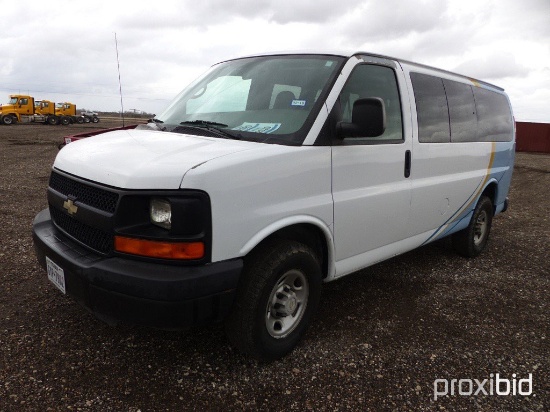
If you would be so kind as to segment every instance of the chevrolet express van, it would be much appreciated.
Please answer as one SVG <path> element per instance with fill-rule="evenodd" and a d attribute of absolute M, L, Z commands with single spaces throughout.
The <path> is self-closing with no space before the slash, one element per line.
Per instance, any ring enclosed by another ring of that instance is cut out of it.
<path fill-rule="evenodd" d="M 172 329 L 209 321 L 224 321 L 229 341 L 242 352 L 263 359 L 276 359 L 288 353 L 299 342 L 319 305 L 322 284 L 447 236 L 461 256 L 475 257 L 486 247 L 493 217 L 506 209 L 514 159 L 515 131 L 510 102 L 502 89 L 478 80 L 402 60 L 367 53 L 341 54 L 289 54 L 255 55 L 218 63 L 183 91 L 161 115 L 134 129 L 113 131 L 72 143 L 61 150 L 54 162 L 47 192 L 48 208 L 37 215 L 32 229 L 38 259 L 54 285 L 106 322 L 130 322 Z"/>

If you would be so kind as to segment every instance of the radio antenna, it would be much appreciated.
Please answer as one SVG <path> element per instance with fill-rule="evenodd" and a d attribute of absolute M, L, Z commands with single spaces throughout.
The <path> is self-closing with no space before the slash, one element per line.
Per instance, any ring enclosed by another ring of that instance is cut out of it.
<path fill-rule="evenodd" d="M 114 33 L 115 39 L 115 44 L 117 60 L 118 73 L 119 87 L 120 97 L 121 109 L 122 125 L 124 128 L 125 124 L 125 121 L 123 104 L 122 89 L 121 82 L 120 67 L 119 58 L 118 45 L 116 32 Z"/>

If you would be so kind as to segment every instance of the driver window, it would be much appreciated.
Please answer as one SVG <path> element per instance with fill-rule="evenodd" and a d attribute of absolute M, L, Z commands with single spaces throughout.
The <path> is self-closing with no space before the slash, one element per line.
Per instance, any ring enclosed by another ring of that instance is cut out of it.
<path fill-rule="evenodd" d="M 387 67 L 375 65 L 367 65 L 363 64 L 356 67 L 344 87 L 340 95 L 340 99 L 342 114 L 342 121 L 351 123 L 352 117 L 353 103 L 360 98 L 379 97 L 384 101 L 387 119 L 386 131 L 382 135 L 377 137 L 353 139 L 354 143 L 369 143 L 378 142 L 383 143 L 389 140 L 403 140 L 403 134 L 402 117 L 400 100 L 396 78 L 393 69 Z"/>

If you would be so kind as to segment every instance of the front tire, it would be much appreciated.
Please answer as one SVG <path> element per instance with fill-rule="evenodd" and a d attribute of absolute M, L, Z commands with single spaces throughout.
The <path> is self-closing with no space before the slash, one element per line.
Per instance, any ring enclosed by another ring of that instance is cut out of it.
<path fill-rule="evenodd" d="M 465 257 L 473 258 L 479 255 L 485 248 L 489 238 L 493 215 L 493 205 L 491 200 L 486 196 L 481 196 L 477 204 L 468 227 L 454 234 L 452 238 L 453 246 L 457 253 Z"/>
<path fill-rule="evenodd" d="M 309 246 L 296 242 L 280 240 L 266 243 L 245 260 L 245 266 L 239 286 L 235 303 L 232 312 L 226 322 L 226 333 L 231 343 L 241 352 L 255 357 L 261 360 L 273 360 L 283 357 L 295 347 L 305 332 L 319 304 L 322 279 L 319 259 Z"/>
<path fill-rule="evenodd" d="M 1 117 L 1 123 L 5 125 L 12 125 L 15 121 L 14 122 L 14 117 L 10 115 L 5 115 Z"/>

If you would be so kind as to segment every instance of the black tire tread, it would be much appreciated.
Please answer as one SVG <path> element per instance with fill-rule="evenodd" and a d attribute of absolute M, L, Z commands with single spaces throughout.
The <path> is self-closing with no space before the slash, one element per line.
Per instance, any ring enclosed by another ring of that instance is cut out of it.
<path fill-rule="evenodd" d="M 273 239 L 265 242 L 245 260 L 245 266 L 239 286 L 233 309 L 225 323 L 226 334 L 229 340 L 236 349 L 244 354 L 250 355 L 261 360 L 272 360 L 278 357 L 267 354 L 259 348 L 256 342 L 255 332 L 256 317 L 259 309 L 258 305 L 263 303 L 258 301 L 271 277 L 271 272 L 265 269 L 276 267 L 287 259 L 298 254 L 305 253 L 318 259 L 309 247 L 299 242 Z"/>
<path fill-rule="evenodd" d="M 468 227 L 452 235 L 452 241 L 453 247 L 458 254 L 464 257 L 471 258 L 478 256 L 484 249 L 488 241 L 492 224 L 493 210 L 492 202 L 489 197 L 483 195 L 480 198 L 476 206 Z M 487 236 L 481 247 L 476 247 L 473 242 L 475 225 L 476 218 L 479 212 L 479 211 L 486 207 L 489 218 L 489 224 Z"/>

